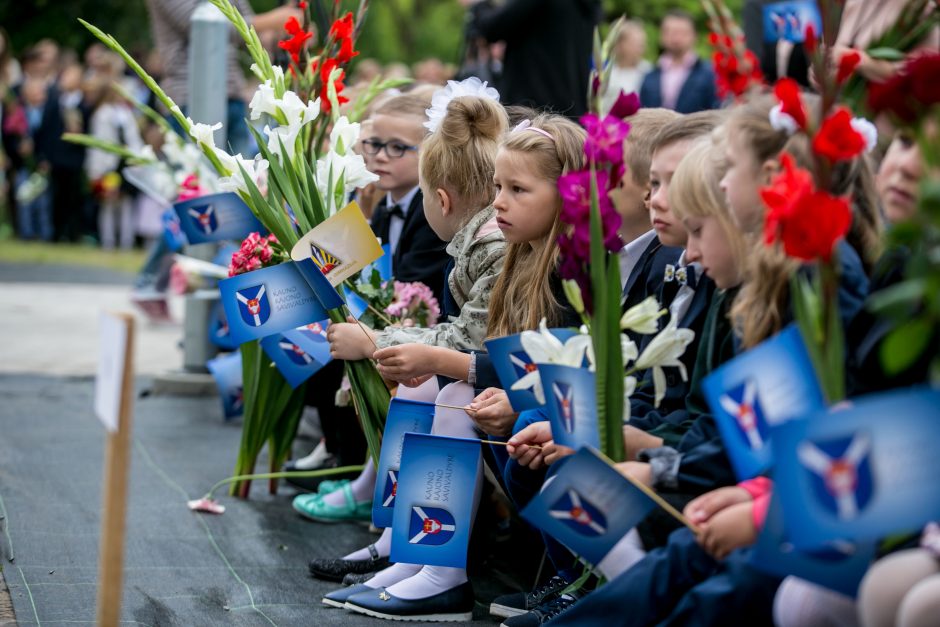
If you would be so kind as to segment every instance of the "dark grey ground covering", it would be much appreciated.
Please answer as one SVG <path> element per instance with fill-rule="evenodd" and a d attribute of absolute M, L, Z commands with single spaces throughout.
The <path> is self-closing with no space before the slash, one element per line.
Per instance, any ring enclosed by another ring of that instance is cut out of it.
<path fill-rule="evenodd" d="M 314 556 L 335 557 L 375 539 L 365 528 L 354 524 L 324 525 L 305 521 L 290 510 L 290 488 L 271 498 L 264 483 L 255 482 L 252 501 L 242 502 L 219 493 L 228 510 L 221 516 L 190 513 L 185 500 L 202 495 L 215 481 L 232 473 L 240 431 L 238 425 L 224 425 L 216 398 L 145 397 L 137 401 L 134 425 L 122 620 L 131 625 L 375 625 L 388 623 L 321 606 L 320 597 L 336 586 L 309 578 L 305 563 Z M 0 561 L 19 624 L 70 625 L 94 622 L 103 463 L 104 429 L 92 414 L 93 381 L 88 378 L 70 379 L 17 375 L 0 377 L 0 517 Z M 507 587 L 488 575 L 477 585 L 479 597 L 493 596 Z M 488 617 L 479 623 L 494 624 Z"/>

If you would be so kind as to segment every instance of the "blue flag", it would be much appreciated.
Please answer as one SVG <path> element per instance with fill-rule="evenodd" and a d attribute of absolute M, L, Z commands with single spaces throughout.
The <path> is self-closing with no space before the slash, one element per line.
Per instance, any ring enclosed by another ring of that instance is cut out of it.
<path fill-rule="evenodd" d="M 283 335 L 289 341 L 297 345 L 314 358 L 317 362 L 325 365 L 332 360 L 329 344 L 327 340 L 327 331 L 329 324 L 329 320 L 311 323 L 291 330 L 284 331 Z"/>
<path fill-rule="evenodd" d="M 236 276 L 218 282 L 222 300 L 232 339 L 239 344 L 285 331 L 320 320 L 328 318 L 327 312 L 293 263 L 284 263 Z"/>
<path fill-rule="evenodd" d="M 395 497 L 392 530 L 391 561 L 396 562 L 466 568 L 467 551 L 475 510 L 477 495 L 476 487 L 482 472 L 482 454 L 479 440 L 409 433 L 404 436 L 397 493 Z"/>
<path fill-rule="evenodd" d="M 825 409 L 825 399 L 798 328 L 793 324 L 779 334 L 721 366 L 703 380 L 702 386 L 705 397 L 711 409 L 738 478 L 742 480 L 757 476 L 771 467 L 773 459 L 770 443 L 772 428 L 789 420 Z"/>
<path fill-rule="evenodd" d="M 383 434 L 381 452 L 377 469 L 377 478 L 374 491 L 372 520 L 376 527 L 392 527 L 394 505 L 396 500 L 398 476 L 401 465 L 403 441 L 406 433 L 430 433 L 435 409 L 434 404 L 395 398 L 390 403 Z"/>
<path fill-rule="evenodd" d="M 655 507 L 655 503 L 627 480 L 595 450 L 585 447 L 567 458 L 554 476 L 521 512 L 522 517 L 560 542 L 593 565 L 599 564 L 615 545 Z"/>
<path fill-rule="evenodd" d="M 244 407 L 242 376 L 242 361 L 240 351 L 222 355 L 210 360 L 205 365 L 214 378 L 223 406 L 223 414 L 226 420 L 242 415 Z"/>
<path fill-rule="evenodd" d="M 220 245 L 218 250 L 212 260 L 212 263 L 228 268 L 231 264 L 233 254 L 239 251 L 240 247 L 227 242 Z"/>
<path fill-rule="evenodd" d="M 261 339 L 260 346 L 274 363 L 283 377 L 292 388 L 296 388 L 321 369 L 325 364 L 318 361 L 310 354 L 281 334 L 277 334 Z"/>
<path fill-rule="evenodd" d="M 315 294 L 316 294 L 323 308 L 328 310 L 340 307 L 344 304 L 344 300 L 323 273 L 313 259 L 309 257 L 300 261 L 294 261 L 300 273 L 306 280 Z"/>
<path fill-rule="evenodd" d="M 529 409 L 534 409 L 542 406 L 531 389 L 521 390 L 511 390 L 512 386 L 521 378 L 540 369 L 539 365 L 534 363 L 523 347 L 520 338 L 520 333 L 484 341 L 494 368 L 514 411 L 519 412 Z M 549 330 L 553 335 L 563 342 L 577 334 L 575 330 L 564 328 L 554 328 Z"/>
<path fill-rule="evenodd" d="M 162 214 L 161 219 L 164 229 L 164 239 L 169 249 L 174 252 L 179 250 L 188 243 L 185 235 L 182 230 L 179 218 L 173 208 L 169 208 Z"/>
<path fill-rule="evenodd" d="M 345 286 L 343 288 L 347 306 L 355 319 L 359 320 L 368 309 L 369 306 L 367 302 L 357 294 Z"/>
<path fill-rule="evenodd" d="M 849 409 L 812 415 L 806 420 L 791 421 L 774 429 L 773 444 L 776 463 L 774 474 L 787 529 L 795 545 L 801 548 L 815 548 L 833 541 L 863 542 L 894 534 L 919 530 L 926 522 L 940 519 L 940 467 L 935 460 L 940 446 L 940 391 L 926 388 L 914 388 L 855 399 Z"/>
<path fill-rule="evenodd" d="M 174 210 L 179 218 L 181 229 L 191 244 L 195 244 L 227 240 L 242 240 L 253 232 L 265 233 L 267 231 L 237 194 L 229 192 L 207 195 L 175 203 Z"/>
<path fill-rule="evenodd" d="M 551 364 L 541 364 L 538 368 L 540 374 L 554 442 L 575 449 L 588 445 L 596 448 L 600 446 L 597 416 L 597 391 L 595 374 L 587 369 Z"/>
<path fill-rule="evenodd" d="M 387 281 L 393 278 L 391 259 L 390 244 L 384 244 L 380 246 L 382 247 L 383 255 L 365 267 L 360 274 L 360 282 L 366 283 L 370 282 L 373 269 L 378 270 L 381 281 Z"/>
<path fill-rule="evenodd" d="M 238 344 L 233 341 L 230 334 L 229 328 L 221 302 L 216 302 L 211 309 L 209 319 L 208 335 L 209 339 L 214 345 L 223 350 L 232 351 L 238 349 Z"/>
<path fill-rule="evenodd" d="M 801 43 L 805 42 L 806 28 L 812 24 L 817 37 L 820 37 L 822 32 L 821 19 L 817 3 L 813 0 L 799 0 L 797 1 L 777 2 L 763 5 L 763 29 L 765 42 L 772 43 L 780 41 L 787 41 L 793 43 Z"/>
<path fill-rule="evenodd" d="M 777 576 L 795 576 L 851 597 L 856 596 L 859 583 L 873 561 L 876 551 L 875 542 L 856 544 L 845 542 L 838 542 L 824 548 L 809 550 L 797 550 L 789 540 L 784 525 L 783 513 L 778 498 L 774 494 L 763 527 L 750 557 L 751 566 Z"/>

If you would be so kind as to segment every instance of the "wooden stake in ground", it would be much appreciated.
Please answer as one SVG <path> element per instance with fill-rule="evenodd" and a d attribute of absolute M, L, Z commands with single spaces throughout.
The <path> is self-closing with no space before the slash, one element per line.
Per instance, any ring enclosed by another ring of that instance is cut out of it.
<path fill-rule="evenodd" d="M 107 428 L 107 435 L 104 480 L 96 621 L 99 626 L 115 627 L 119 624 L 123 585 L 123 563 L 131 430 L 133 409 L 133 376 L 134 318 L 127 313 L 111 314 L 103 313 L 100 319 L 99 359 L 95 393 L 95 412 Z"/>

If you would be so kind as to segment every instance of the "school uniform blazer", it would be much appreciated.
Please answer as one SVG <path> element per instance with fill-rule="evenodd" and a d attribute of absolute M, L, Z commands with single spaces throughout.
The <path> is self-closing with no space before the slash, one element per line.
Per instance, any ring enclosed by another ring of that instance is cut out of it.
<path fill-rule="evenodd" d="M 439 302 L 442 302 L 445 277 L 445 270 L 450 258 L 446 251 L 446 243 L 439 238 L 430 227 L 424 214 L 422 194 L 420 190 L 412 199 L 406 216 L 397 247 L 392 256 L 392 268 L 395 279 L 404 282 L 420 281 L 430 288 Z M 372 230 L 381 240 L 383 244 L 388 244 L 391 218 L 384 198 L 376 208 L 371 221 Z"/>
<path fill-rule="evenodd" d="M 626 281 L 622 294 L 621 310 L 624 312 L 643 301 L 648 296 L 658 294 L 662 285 L 666 265 L 677 263 L 682 251 L 682 247 L 672 247 L 662 245 L 658 237 L 654 237 L 641 255 Z"/>
<path fill-rule="evenodd" d="M 710 109 L 715 109 L 720 106 L 715 81 L 715 76 L 710 64 L 699 58 L 693 65 L 685 82 L 681 88 L 676 102 L 675 111 L 685 114 Z M 661 68 L 655 67 L 644 79 L 639 94 L 642 107 L 662 107 L 662 88 L 661 84 L 662 74 Z"/>

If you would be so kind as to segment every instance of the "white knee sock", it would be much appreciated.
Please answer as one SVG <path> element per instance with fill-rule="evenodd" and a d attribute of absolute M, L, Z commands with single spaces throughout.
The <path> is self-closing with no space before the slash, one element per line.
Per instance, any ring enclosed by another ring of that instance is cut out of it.
<path fill-rule="evenodd" d="M 374 544 L 377 552 L 380 557 L 387 557 L 390 555 L 391 535 L 392 528 L 385 528 L 379 538 Z M 343 557 L 344 560 L 362 560 L 371 558 L 371 554 L 367 547 L 353 552 Z"/>
<path fill-rule="evenodd" d="M 443 407 L 436 407 L 432 428 L 432 434 L 466 438 L 480 438 L 474 428 L 474 424 L 465 411 Z M 434 402 L 457 406 L 463 406 L 469 404 L 475 396 L 475 390 L 467 384 L 462 382 L 456 382 L 445 386 L 436 397 Z"/>
<path fill-rule="evenodd" d="M 437 377 L 431 377 L 428 381 L 414 388 L 410 388 L 400 384 L 396 392 L 396 398 L 432 403 L 440 390 L 437 381 Z"/>
<path fill-rule="evenodd" d="M 414 564 L 396 563 L 379 572 L 371 579 L 363 583 L 371 588 L 375 589 L 392 586 L 415 575 L 422 569 L 421 565 Z"/>
<path fill-rule="evenodd" d="M 398 598 L 409 600 L 426 598 L 454 588 L 468 580 L 465 569 L 435 566 L 424 566 L 418 573 L 391 586 L 387 586 L 388 593 Z"/>

